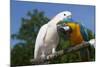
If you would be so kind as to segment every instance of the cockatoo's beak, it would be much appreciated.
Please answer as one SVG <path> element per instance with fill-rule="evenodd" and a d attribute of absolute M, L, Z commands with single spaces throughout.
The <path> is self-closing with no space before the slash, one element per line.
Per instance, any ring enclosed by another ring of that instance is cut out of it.
<path fill-rule="evenodd" d="M 65 22 L 73 22 L 72 17 L 70 14 L 69 16 L 68 16 L 62 20 Z"/>

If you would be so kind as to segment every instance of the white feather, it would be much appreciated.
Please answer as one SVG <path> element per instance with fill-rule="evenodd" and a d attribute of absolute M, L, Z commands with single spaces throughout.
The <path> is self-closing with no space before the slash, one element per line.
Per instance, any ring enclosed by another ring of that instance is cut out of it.
<path fill-rule="evenodd" d="M 36 59 L 38 55 L 38 51 L 40 51 L 39 48 L 44 44 L 43 39 L 45 36 L 47 29 L 46 31 L 47 27 L 47 24 L 46 24 L 44 25 L 40 28 L 40 29 L 36 39 L 35 47 L 34 54 L 34 58 Z"/>
<path fill-rule="evenodd" d="M 95 39 L 92 39 L 89 41 L 90 45 L 94 46 L 95 49 Z"/>

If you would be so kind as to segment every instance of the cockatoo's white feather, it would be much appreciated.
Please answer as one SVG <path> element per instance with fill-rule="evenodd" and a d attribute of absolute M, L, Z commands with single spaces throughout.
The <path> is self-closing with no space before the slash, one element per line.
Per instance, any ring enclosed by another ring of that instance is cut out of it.
<path fill-rule="evenodd" d="M 43 58 L 44 58 L 48 55 L 52 53 L 55 53 L 55 50 L 58 44 L 59 40 L 59 38 L 57 30 L 57 23 L 61 22 L 59 21 L 64 21 L 62 20 L 68 17 L 71 17 L 71 12 L 67 11 L 63 11 L 65 12 L 62 12 L 58 14 L 50 21 L 46 24 L 45 24 L 41 27 L 37 36 L 35 46 L 34 55 L 34 59 Z"/>
<path fill-rule="evenodd" d="M 47 24 L 44 25 L 40 29 L 36 39 L 36 43 L 35 43 L 34 58 L 37 58 L 38 57 L 39 58 L 40 57 L 40 53 L 42 52 L 40 51 L 40 47 L 42 51 L 42 48 L 41 47 L 42 45 L 44 45 L 44 41 L 43 40 L 45 36 L 45 34 L 42 34 L 42 33 L 46 33 L 47 30 Z M 40 52 L 39 51 L 40 51 Z"/>

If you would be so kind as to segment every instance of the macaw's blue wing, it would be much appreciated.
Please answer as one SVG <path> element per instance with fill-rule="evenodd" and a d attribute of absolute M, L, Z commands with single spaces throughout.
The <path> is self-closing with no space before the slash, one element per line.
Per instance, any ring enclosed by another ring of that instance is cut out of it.
<path fill-rule="evenodd" d="M 89 61 L 89 58 L 91 54 L 90 55 L 90 51 L 89 48 L 84 48 L 86 49 L 80 49 L 80 54 L 82 62 L 83 61 Z M 80 26 L 80 31 L 84 40 L 85 41 L 89 41 L 89 38 L 87 28 L 85 28 L 81 23 Z"/>
<path fill-rule="evenodd" d="M 89 41 L 88 34 L 88 32 L 86 28 L 81 24 L 80 25 L 80 31 L 84 40 L 85 41 Z"/>

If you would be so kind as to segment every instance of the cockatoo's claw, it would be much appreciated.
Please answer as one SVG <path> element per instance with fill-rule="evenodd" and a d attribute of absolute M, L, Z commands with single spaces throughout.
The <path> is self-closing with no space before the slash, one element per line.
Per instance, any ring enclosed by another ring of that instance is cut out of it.
<path fill-rule="evenodd" d="M 55 57 L 54 56 L 54 54 L 50 54 L 52 55 L 48 55 L 47 58 L 48 59 Z"/>
<path fill-rule="evenodd" d="M 40 58 L 41 59 L 45 59 L 46 57 L 43 53 Z"/>

